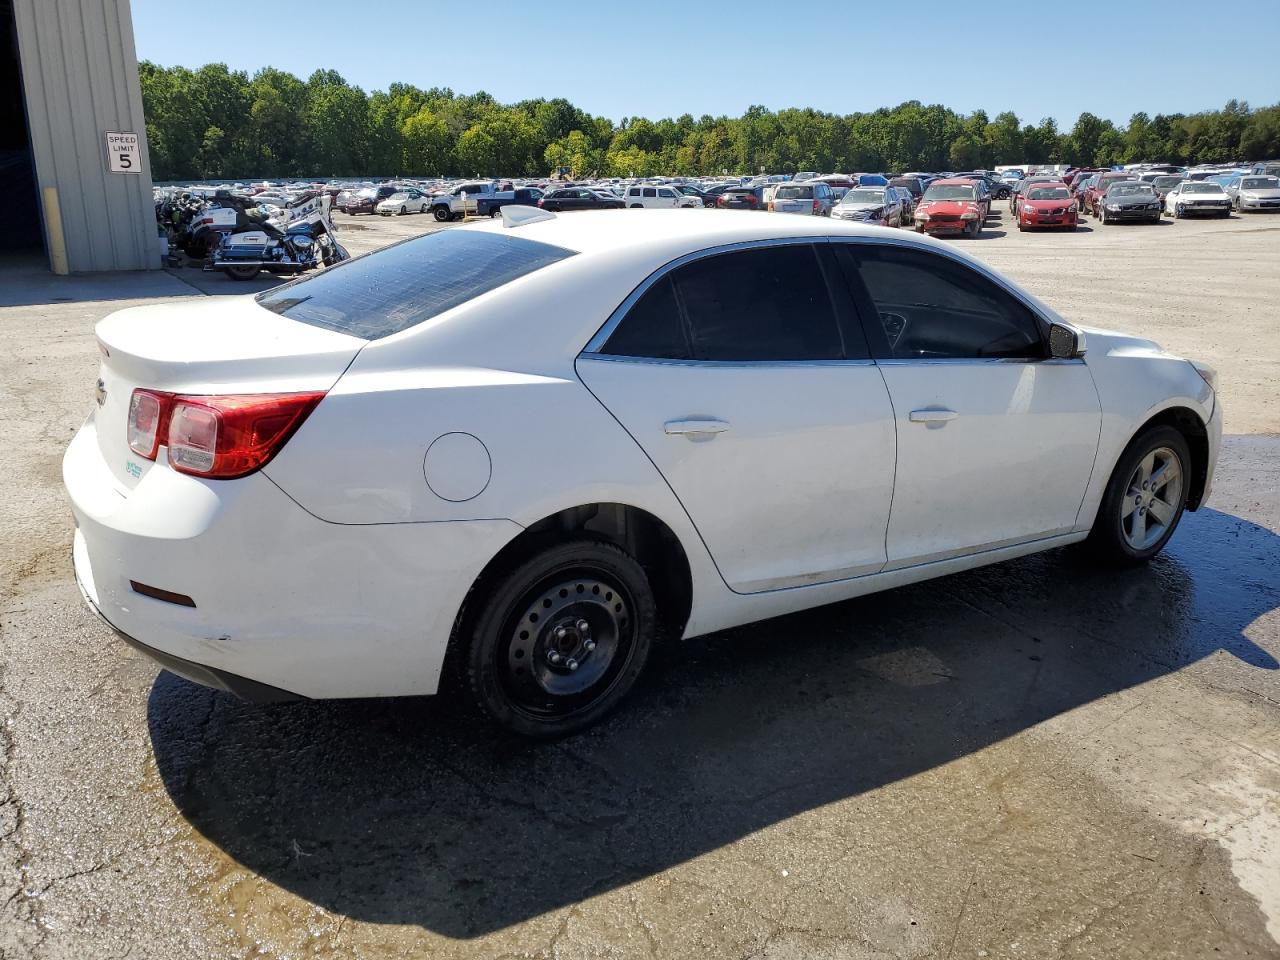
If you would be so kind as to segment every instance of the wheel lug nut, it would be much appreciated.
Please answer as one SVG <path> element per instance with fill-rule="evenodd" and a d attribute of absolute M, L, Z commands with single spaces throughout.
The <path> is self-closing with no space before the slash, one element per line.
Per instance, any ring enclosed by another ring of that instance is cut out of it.
<path fill-rule="evenodd" d="M 590 628 L 590 624 L 584 619 L 578 619 L 576 626 L 579 631 L 588 631 Z"/>
<path fill-rule="evenodd" d="M 570 671 L 576 671 L 579 665 L 577 659 L 571 658 L 566 661 L 566 665 Z"/>
<path fill-rule="evenodd" d="M 567 630 L 563 627 L 558 627 L 555 632 L 555 637 L 558 639 L 564 639 L 567 635 Z"/>
<path fill-rule="evenodd" d="M 589 652 L 595 649 L 596 643 L 592 640 L 589 639 L 584 642 L 584 649 Z"/>
<path fill-rule="evenodd" d="M 553 664 L 559 663 L 561 659 L 560 654 L 556 651 L 553 650 L 548 653 L 548 660 Z"/>

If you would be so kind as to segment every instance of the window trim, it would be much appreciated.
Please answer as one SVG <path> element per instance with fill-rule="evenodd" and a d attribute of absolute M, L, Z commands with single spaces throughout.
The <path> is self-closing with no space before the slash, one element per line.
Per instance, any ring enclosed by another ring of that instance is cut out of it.
<path fill-rule="evenodd" d="M 821 244 L 830 241 L 831 237 L 790 237 L 736 242 L 702 249 L 681 256 L 657 268 L 637 286 L 610 315 L 579 354 L 579 358 L 608 361 L 706 366 L 741 367 L 825 365 L 867 365 L 875 362 L 852 290 L 841 275 L 833 275 L 831 270 L 839 264 L 828 264 L 822 254 Z M 687 264 L 714 256 L 776 246 L 813 246 L 819 269 L 823 277 L 841 341 L 842 352 L 849 353 L 851 335 L 862 334 L 854 341 L 866 349 L 867 357 L 797 360 L 710 360 L 645 357 L 604 353 L 603 348 L 622 321 L 635 305 L 655 284 Z"/>
<path fill-rule="evenodd" d="M 871 296 L 859 276 L 845 277 L 856 313 L 861 322 L 871 356 L 877 363 L 888 365 L 917 364 L 992 364 L 990 363 L 1085 364 L 1084 358 L 1052 358 L 1048 350 L 1048 335 L 1050 326 L 1057 321 L 1051 320 L 1023 293 L 1006 280 L 984 265 L 953 254 L 949 249 L 926 249 L 920 244 L 899 238 L 834 237 L 828 238 L 831 243 L 851 246 L 866 245 L 891 246 L 913 250 L 942 257 L 960 266 L 972 270 L 996 286 L 1028 310 L 1038 325 L 1045 354 L 1043 357 L 960 357 L 902 358 L 890 356 L 883 330 L 870 322 L 878 319 L 878 311 L 867 309 L 874 306 Z M 876 357 L 879 352 L 887 353 L 885 357 Z M 1063 324 L 1073 329 L 1079 329 L 1069 324 Z"/>

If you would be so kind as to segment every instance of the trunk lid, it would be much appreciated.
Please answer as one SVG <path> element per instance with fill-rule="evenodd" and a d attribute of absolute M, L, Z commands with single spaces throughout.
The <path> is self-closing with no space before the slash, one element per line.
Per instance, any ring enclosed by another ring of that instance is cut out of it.
<path fill-rule="evenodd" d="M 297 322 L 260 307 L 251 296 L 187 301 L 122 310 L 103 319 L 95 330 L 102 358 L 96 388 L 98 405 L 94 417 L 100 451 L 115 478 L 125 491 L 134 488 L 154 463 L 134 453 L 128 446 L 127 429 L 131 396 L 136 388 L 197 395 L 318 391 L 330 389 L 367 341 Z"/>

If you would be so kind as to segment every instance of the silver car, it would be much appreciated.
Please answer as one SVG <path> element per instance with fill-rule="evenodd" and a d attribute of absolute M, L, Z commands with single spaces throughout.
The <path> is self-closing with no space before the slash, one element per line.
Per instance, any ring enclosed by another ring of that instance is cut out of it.
<path fill-rule="evenodd" d="M 831 189 L 827 184 L 819 182 L 809 183 L 782 183 L 777 186 L 767 208 L 771 212 L 818 216 L 830 216 L 834 205 Z"/>
<path fill-rule="evenodd" d="M 832 211 L 832 216 L 837 219 L 893 226 L 901 226 L 903 211 L 897 188 L 889 187 L 855 187 L 850 189 Z"/>
<path fill-rule="evenodd" d="M 1231 178 L 1223 187 L 1231 198 L 1233 208 L 1238 211 L 1280 210 L 1280 177 L 1274 176 L 1245 174 Z"/>

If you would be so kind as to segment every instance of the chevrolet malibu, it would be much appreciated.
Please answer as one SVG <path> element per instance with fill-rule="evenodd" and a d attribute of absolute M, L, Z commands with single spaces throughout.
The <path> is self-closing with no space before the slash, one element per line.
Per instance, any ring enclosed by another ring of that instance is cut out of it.
<path fill-rule="evenodd" d="M 598 720 L 634 686 L 654 646 L 1081 541 L 1103 562 L 1142 563 L 1163 549 L 1183 515 L 1208 497 L 1222 428 L 1211 373 L 1140 338 L 1078 327 L 985 265 L 928 237 L 816 218 L 620 211 L 579 218 L 508 205 L 500 219 L 419 237 L 258 295 L 125 309 L 99 322 L 97 404 L 65 453 L 64 478 L 75 518 L 74 570 L 85 600 L 129 643 L 182 677 L 256 700 L 416 695 L 459 682 L 491 720 L 528 737 L 562 736 Z"/>

